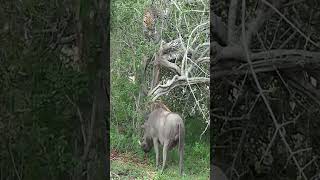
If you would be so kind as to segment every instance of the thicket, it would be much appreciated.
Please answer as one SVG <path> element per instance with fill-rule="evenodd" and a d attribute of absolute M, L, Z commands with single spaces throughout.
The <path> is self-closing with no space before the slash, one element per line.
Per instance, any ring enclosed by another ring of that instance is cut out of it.
<path fill-rule="evenodd" d="M 320 24 L 319 1 L 307 0 L 298 1 L 274 0 L 262 0 L 258 1 L 246 0 L 231 0 L 229 1 L 212 1 L 211 6 L 211 31 L 212 35 L 211 42 L 212 51 L 211 78 L 212 87 L 210 94 L 212 98 L 211 115 L 215 131 L 212 145 L 213 162 L 224 169 L 229 179 L 319 179 L 319 106 L 320 102 L 319 85 L 320 77 L 319 73 L 320 37 L 319 32 Z"/>
<path fill-rule="evenodd" d="M 201 62 L 201 58 L 208 58 L 209 54 L 209 10 L 207 1 L 199 1 L 194 3 L 190 3 L 183 1 L 176 2 L 158 1 L 154 1 L 154 5 L 162 14 L 157 21 L 157 32 L 162 33 L 160 36 L 162 40 L 158 42 L 148 41 L 143 32 L 143 18 L 145 10 L 149 8 L 152 3 L 148 1 L 112 1 L 111 26 L 111 141 L 111 149 L 115 149 L 122 152 L 133 152 L 142 159 L 143 152 L 139 146 L 138 141 L 141 137 L 141 131 L 140 127 L 144 121 L 144 115 L 150 112 L 150 103 L 155 100 L 160 100 L 168 106 L 171 111 L 180 113 L 186 122 L 186 148 L 187 166 L 195 168 L 188 173 L 194 173 L 198 172 L 196 167 L 192 166 L 192 161 L 201 158 L 200 167 L 205 167 L 208 174 L 209 162 L 209 130 L 206 129 L 209 117 L 208 109 L 209 105 L 209 61 L 206 59 Z M 162 89 L 157 86 L 152 84 L 156 76 L 154 72 L 157 67 L 154 63 L 156 61 L 161 61 L 160 73 L 158 82 L 160 86 L 167 87 Z M 194 77 L 200 78 L 194 81 Z M 190 78 L 189 82 L 185 77 Z M 185 72 L 189 69 L 188 74 Z M 185 63 L 184 67 L 181 66 Z"/>

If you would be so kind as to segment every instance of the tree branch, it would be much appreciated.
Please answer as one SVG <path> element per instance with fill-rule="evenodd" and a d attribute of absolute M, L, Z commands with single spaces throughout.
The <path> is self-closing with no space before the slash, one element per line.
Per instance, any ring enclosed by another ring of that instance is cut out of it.
<path fill-rule="evenodd" d="M 167 60 L 163 58 L 161 58 L 161 60 L 159 62 L 160 64 L 170 69 L 171 70 L 172 70 L 179 75 L 181 75 L 181 69 L 174 63 L 172 63 Z"/>
<path fill-rule="evenodd" d="M 217 42 L 222 46 L 228 45 L 227 44 L 228 37 L 227 33 L 227 29 L 228 30 L 225 24 L 222 20 L 222 18 L 218 16 L 214 13 L 211 13 L 211 17 L 210 22 L 211 26 L 210 30 L 213 31 L 210 33 L 217 37 Z"/>
<path fill-rule="evenodd" d="M 188 78 L 184 76 L 180 76 L 176 75 L 170 80 L 168 80 L 166 84 L 162 85 L 157 85 L 156 87 L 149 91 L 148 96 L 150 96 L 152 97 L 152 101 L 154 101 L 159 97 L 167 93 L 174 88 L 178 86 L 182 86 L 202 83 L 209 83 L 210 79 L 208 78 L 202 77 L 198 77 Z"/>
<path fill-rule="evenodd" d="M 259 30 L 262 26 L 274 13 L 275 12 L 270 9 L 266 10 L 264 5 L 260 3 L 257 11 L 257 15 L 255 19 L 254 17 L 249 23 L 248 21 L 247 28 L 248 26 L 247 37 L 246 41 L 248 45 L 249 46 L 250 46 L 252 38 Z M 278 8 L 280 7 L 280 0 L 273 0 L 273 5 Z"/>
<path fill-rule="evenodd" d="M 232 45 L 236 43 L 236 23 L 235 25 L 236 19 L 236 15 L 238 4 L 238 0 L 231 0 L 229 7 L 228 18 L 228 45 Z"/>
<path fill-rule="evenodd" d="M 319 43 L 314 42 L 311 38 L 306 35 L 297 27 L 287 18 L 275 7 L 267 1 L 265 0 L 260 0 L 272 9 L 281 17 L 291 26 L 298 32 L 299 32 L 301 36 L 303 36 L 306 40 L 307 41 L 308 41 L 316 47 L 320 48 L 320 47 Z"/>
<path fill-rule="evenodd" d="M 289 153 L 290 154 L 294 153 L 293 152 L 290 146 L 287 141 L 285 136 L 282 131 L 279 131 L 278 130 L 280 127 L 280 125 L 276 118 L 274 113 L 270 105 L 269 101 L 265 95 L 263 90 L 261 86 L 257 76 L 254 70 L 252 63 L 251 58 L 249 54 L 247 43 L 244 41 L 243 44 L 245 50 L 246 56 L 246 58 L 250 67 L 250 71 L 252 72 L 252 76 L 257 87 L 259 91 L 260 95 L 264 102 L 268 110 L 270 116 L 272 120 L 275 127 L 278 132 L 275 132 L 279 134 L 285 146 Z M 245 24 L 245 8 L 246 10 L 245 0 L 243 0 L 242 3 L 242 36 L 244 40 L 245 40 L 246 39 Z M 297 159 L 293 156 L 292 159 L 294 162 L 297 168 L 304 178 L 304 179 L 308 179 L 303 171 L 301 171 L 301 167 Z"/>
<path fill-rule="evenodd" d="M 67 95 L 65 95 L 67 99 L 77 110 L 77 114 L 78 114 L 81 127 L 81 130 L 84 143 L 85 144 L 87 143 L 86 138 L 86 134 L 84 120 L 81 112 L 79 107 L 76 103 L 72 101 L 70 97 Z"/>

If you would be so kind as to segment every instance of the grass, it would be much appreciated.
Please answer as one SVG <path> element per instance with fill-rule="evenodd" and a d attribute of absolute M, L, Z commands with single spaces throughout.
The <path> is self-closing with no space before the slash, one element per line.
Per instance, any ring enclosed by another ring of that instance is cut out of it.
<path fill-rule="evenodd" d="M 198 167 L 198 172 L 194 169 L 187 163 L 185 163 L 185 171 L 182 177 L 179 174 L 179 169 L 178 164 L 176 160 L 172 161 L 168 160 L 166 168 L 162 174 L 161 174 L 160 170 L 156 170 L 154 162 L 150 164 L 150 160 L 145 160 L 136 158 L 135 155 L 129 152 L 125 153 L 120 153 L 113 150 L 111 154 L 111 178 L 114 179 L 129 179 L 127 180 L 136 179 L 147 180 L 152 179 L 157 180 L 174 179 L 172 180 L 179 179 L 186 179 L 205 180 L 209 179 L 209 169 L 203 166 L 199 169 L 199 164 L 193 166 Z"/>
<path fill-rule="evenodd" d="M 153 148 L 149 154 L 144 154 L 143 152 L 137 144 L 137 137 L 133 136 L 127 136 L 119 133 L 111 129 L 111 149 L 112 149 L 110 157 L 111 165 L 111 179 L 142 179 L 149 179 L 160 180 L 171 179 L 182 179 L 205 180 L 209 179 L 210 166 L 209 165 L 209 144 L 204 142 L 186 142 L 184 158 L 184 174 L 181 178 L 179 174 L 179 156 L 176 148 L 168 152 L 166 167 L 162 174 L 155 168 L 155 153 Z M 160 149 L 160 165 L 162 165 L 162 149 Z"/>

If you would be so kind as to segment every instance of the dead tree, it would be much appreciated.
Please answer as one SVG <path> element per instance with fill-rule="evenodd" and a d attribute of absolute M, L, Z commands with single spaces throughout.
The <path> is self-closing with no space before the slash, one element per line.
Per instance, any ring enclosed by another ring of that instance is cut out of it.
<path fill-rule="evenodd" d="M 209 126 L 209 115 L 208 108 L 202 107 L 207 105 L 203 100 L 208 98 L 209 80 L 209 64 L 210 60 L 209 55 L 210 46 L 209 39 L 209 17 L 208 2 L 206 1 L 202 1 L 194 2 L 195 7 L 192 11 L 184 10 L 188 3 L 184 2 L 180 4 L 173 1 L 167 3 L 165 7 L 166 12 L 170 12 L 167 16 L 167 21 L 169 25 L 165 24 L 164 19 L 159 23 L 162 25 L 160 33 L 161 41 L 159 43 L 159 47 L 152 61 L 152 79 L 150 85 L 147 86 L 150 87 L 148 94 L 152 101 L 156 101 L 159 97 L 164 96 L 177 89 L 177 87 L 185 89 L 182 91 L 188 91 L 193 98 L 193 102 L 189 103 L 194 105 L 201 113 L 204 119 L 206 119 L 207 127 L 204 131 L 205 132 Z M 166 37 L 161 33 L 165 33 L 168 29 L 168 25 L 173 26 L 175 34 L 174 36 Z M 194 92 L 194 87 L 200 87 L 200 84 L 206 93 L 200 93 L 198 94 Z M 184 22 L 180 20 L 184 18 Z"/>

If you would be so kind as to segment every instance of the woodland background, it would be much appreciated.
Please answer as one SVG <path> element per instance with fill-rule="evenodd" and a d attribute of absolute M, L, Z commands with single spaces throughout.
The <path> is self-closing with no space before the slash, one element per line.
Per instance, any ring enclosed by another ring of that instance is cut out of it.
<path fill-rule="evenodd" d="M 109 175 L 107 171 L 107 149 L 108 143 L 107 128 L 109 97 L 107 93 L 109 86 L 108 82 L 109 54 L 108 41 L 109 4 L 101 0 L 88 1 L 82 0 L 50 0 L 46 1 L 38 0 L 28 0 L 24 1 L 14 0 L 0 0 L 0 176 L 0 180 L 71 179 L 104 179 Z"/>
<path fill-rule="evenodd" d="M 168 179 L 180 179 L 178 168 L 178 154 L 176 149 L 169 153 L 168 163 L 165 172 L 162 174 L 155 169 L 155 154 L 153 149 L 145 158 L 143 150 L 139 147 L 138 140 L 142 137 L 141 126 L 145 120 L 144 115 L 150 112 L 150 102 L 161 100 L 171 111 L 179 113 L 185 121 L 186 127 L 185 162 L 184 179 L 208 179 L 209 175 L 209 120 L 209 20 L 209 2 L 205 0 L 197 1 L 153 1 L 129 1 L 121 0 L 112 2 L 111 11 L 111 112 L 111 130 L 110 134 L 111 142 L 111 177 L 117 179 L 125 178 Z M 157 42 L 148 40 L 143 33 L 143 22 L 144 12 L 153 7 L 160 13 L 155 26 L 162 39 Z"/>

